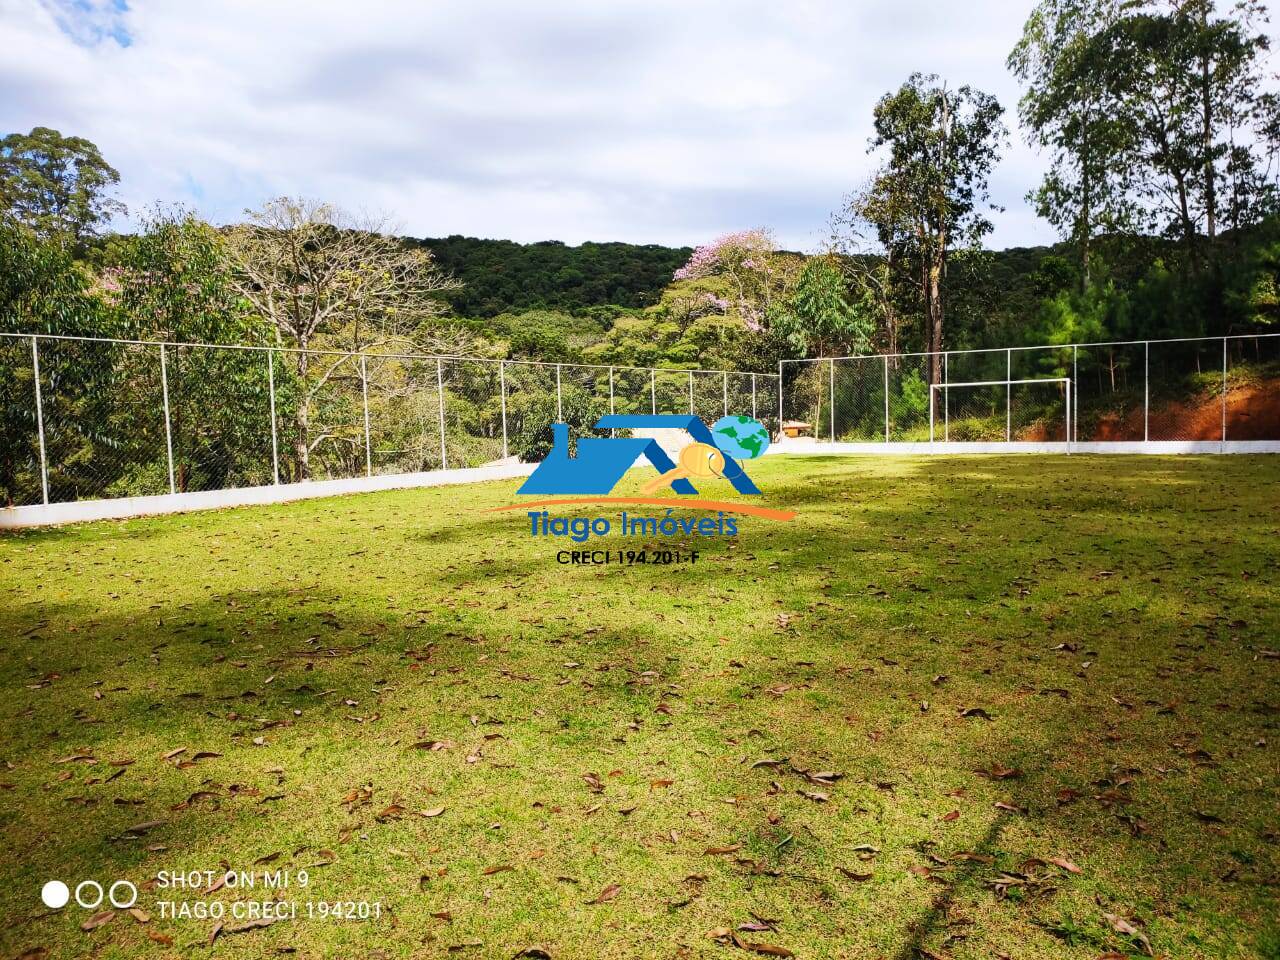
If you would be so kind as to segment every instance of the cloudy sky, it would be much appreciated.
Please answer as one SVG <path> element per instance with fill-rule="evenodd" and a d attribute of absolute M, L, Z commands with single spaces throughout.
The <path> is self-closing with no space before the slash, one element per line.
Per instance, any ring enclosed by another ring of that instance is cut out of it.
<path fill-rule="evenodd" d="M 157 200 L 185 203 L 220 223 L 268 197 L 286 193 L 329 199 L 354 210 L 388 213 L 406 234 L 691 244 L 744 227 L 770 226 L 790 249 L 816 249 L 826 237 L 828 214 L 873 168 L 866 151 L 873 102 L 915 70 L 939 73 L 954 85 L 968 83 L 995 94 L 1006 108 L 1012 143 L 993 180 L 997 247 L 1048 242 L 1053 232 L 1027 209 L 1022 197 L 1038 180 L 1043 162 L 1024 143 L 1016 125 L 1017 87 L 1003 66 L 1033 0 L 641 0 L 401 0 L 128 0 L 0 0 L 0 132 L 25 131 L 39 124 L 91 138 L 122 175 L 121 198 L 136 211 Z"/>

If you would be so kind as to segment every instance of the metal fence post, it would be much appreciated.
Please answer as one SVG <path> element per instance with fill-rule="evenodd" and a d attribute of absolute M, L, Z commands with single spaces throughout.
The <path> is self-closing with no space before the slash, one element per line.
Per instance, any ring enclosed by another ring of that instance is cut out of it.
<path fill-rule="evenodd" d="M 1012 354 L 1011 349 L 1007 349 L 1006 378 L 1006 442 L 1011 442 L 1011 385 L 1010 381 L 1012 380 L 1011 359 Z"/>
<path fill-rule="evenodd" d="M 756 379 L 754 371 L 751 375 L 751 386 L 752 418 L 757 419 Z"/>
<path fill-rule="evenodd" d="M 165 429 L 169 487 L 170 494 L 176 493 L 174 470 L 170 416 L 170 409 L 167 380 L 166 346 L 162 343 L 160 347 L 160 362 L 162 378 L 162 393 Z"/>
<path fill-rule="evenodd" d="M 557 407 L 557 420 L 563 422 L 562 403 L 561 366 L 558 362 L 556 365 L 556 385 Z"/>
<path fill-rule="evenodd" d="M 783 416 L 784 412 L 783 395 L 783 361 L 778 361 L 778 403 L 777 414 L 779 429 L 779 439 L 782 439 L 784 435 L 784 423 Z"/>
<path fill-rule="evenodd" d="M 271 445 L 273 472 L 273 484 L 279 485 L 278 446 L 275 395 L 273 350 L 267 349 L 269 392 L 269 403 L 271 438 Z"/>
<path fill-rule="evenodd" d="M 48 476 L 42 402 L 41 382 L 39 362 L 38 343 L 37 337 L 31 337 L 33 368 L 36 412 L 37 416 L 38 439 L 41 469 L 42 498 L 45 505 L 49 504 L 48 483 Z"/>
<path fill-rule="evenodd" d="M 437 358 L 438 409 L 439 413 L 440 449 L 442 469 L 447 469 L 447 454 L 445 428 L 445 396 L 443 388 L 443 381 L 442 360 Z"/>
<path fill-rule="evenodd" d="M 929 384 L 929 441 L 932 445 L 935 440 L 935 411 L 937 384 Z"/>
<path fill-rule="evenodd" d="M 689 410 L 690 415 L 694 415 L 694 372 L 691 370 L 688 375 Z"/>
<path fill-rule="evenodd" d="M 1065 424 L 1066 442 L 1066 451 L 1069 456 L 1071 452 L 1073 419 L 1071 411 L 1072 397 L 1073 392 L 1072 387 L 1072 381 L 1068 379 L 1066 385 L 1066 420 Z"/>
<path fill-rule="evenodd" d="M 650 368 L 651 409 L 651 413 L 656 415 L 656 375 L 654 369 Z"/>
<path fill-rule="evenodd" d="M 615 413 L 615 371 L 612 365 L 608 369 L 609 378 L 608 382 L 609 390 L 609 412 L 611 416 Z M 616 437 L 616 429 L 610 428 L 609 433 L 610 437 Z"/>
<path fill-rule="evenodd" d="M 371 455 L 370 418 L 368 398 L 367 356 L 362 351 L 361 356 L 361 364 L 362 394 L 363 400 L 364 430 L 366 461 L 366 477 L 372 477 Z"/>
<path fill-rule="evenodd" d="M 727 371 L 723 373 L 723 415 L 728 417 L 728 373 Z"/>
<path fill-rule="evenodd" d="M 944 398 L 944 442 L 949 442 L 949 390 L 944 386 L 943 392 Z M 943 357 L 944 361 L 944 385 L 949 383 L 949 351 L 944 353 Z"/>
<path fill-rule="evenodd" d="M 508 441 L 507 412 L 505 381 L 505 361 L 499 361 L 500 396 L 502 439 L 503 443 L 502 450 L 504 459 L 509 458 Z"/>
<path fill-rule="evenodd" d="M 1221 416 L 1221 441 L 1220 452 L 1225 452 L 1225 444 L 1227 436 L 1227 400 L 1228 378 L 1228 345 L 1227 338 L 1223 337 L 1223 346 Z"/>
<path fill-rule="evenodd" d="M 882 355 L 883 363 L 883 381 L 884 403 L 884 441 L 887 445 L 890 441 L 889 391 L 888 354 Z"/>
<path fill-rule="evenodd" d="M 1149 341 L 1144 341 L 1144 442 L 1149 441 Z"/>
<path fill-rule="evenodd" d="M 1073 345 L 1072 380 L 1072 402 L 1074 405 L 1072 409 L 1072 439 L 1078 442 L 1078 346 Z"/>
<path fill-rule="evenodd" d="M 835 405 L 834 382 L 834 358 L 829 363 L 829 416 L 830 442 L 835 443 Z"/>

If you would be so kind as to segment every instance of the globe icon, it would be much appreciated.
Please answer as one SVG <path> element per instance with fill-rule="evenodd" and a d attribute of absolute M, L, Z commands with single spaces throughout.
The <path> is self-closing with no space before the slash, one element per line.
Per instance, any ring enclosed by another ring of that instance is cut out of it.
<path fill-rule="evenodd" d="M 769 433 L 762 423 L 750 417 L 735 415 L 723 416 L 715 422 L 711 429 L 715 444 L 721 451 L 738 460 L 756 459 L 764 454 L 770 443 Z"/>

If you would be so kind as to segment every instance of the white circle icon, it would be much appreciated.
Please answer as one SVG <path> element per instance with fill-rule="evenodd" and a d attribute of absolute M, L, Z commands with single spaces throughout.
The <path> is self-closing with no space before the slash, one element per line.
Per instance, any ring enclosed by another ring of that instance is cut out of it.
<path fill-rule="evenodd" d="M 136 886 L 128 880 L 118 880 L 111 884 L 108 893 L 108 897 L 112 905 L 119 909 L 127 909 L 134 906 L 137 901 L 138 892 Z M 122 887 L 128 890 L 128 900 L 117 899 L 117 889 Z"/>
<path fill-rule="evenodd" d="M 95 881 L 89 880 L 80 882 L 75 889 L 75 898 L 78 905 L 86 909 L 93 909 L 98 907 L 102 903 L 104 896 L 104 892 L 102 886 Z M 96 899 L 88 903 L 82 896 L 82 891 L 88 888 L 96 891 Z"/>
<path fill-rule="evenodd" d="M 41 891 L 42 902 L 51 909 L 60 909 L 68 904 L 70 897 L 70 890 L 64 882 L 57 880 L 51 880 L 44 884 Z"/>

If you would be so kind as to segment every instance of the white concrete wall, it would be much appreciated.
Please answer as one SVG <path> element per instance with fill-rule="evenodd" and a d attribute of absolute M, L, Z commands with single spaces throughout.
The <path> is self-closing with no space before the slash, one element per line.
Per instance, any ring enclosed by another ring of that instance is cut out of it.
<path fill-rule="evenodd" d="M 1063 442 L 920 442 L 862 443 L 817 441 L 811 438 L 775 440 L 767 452 L 781 454 L 829 455 L 1015 454 L 1045 453 L 1062 454 L 1253 454 L 1280 453 L 1280 441 L 1175 441 Z"/>
<path fill-rule="evenodd" d="M 84 501 L 13 507 L 0 510 L 0 529 L 42 526 L 94 520 L 177 513 L 188 511 L 285 502 L 344 494 L 467 483 L 523 477 L 531 473 L 536 465 L 513 462 L 501 462 L 483 467 L 240 488 L 224 490 Z"/>

